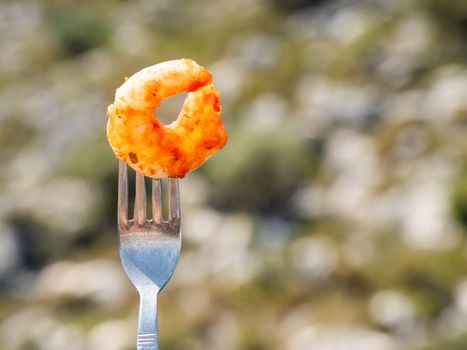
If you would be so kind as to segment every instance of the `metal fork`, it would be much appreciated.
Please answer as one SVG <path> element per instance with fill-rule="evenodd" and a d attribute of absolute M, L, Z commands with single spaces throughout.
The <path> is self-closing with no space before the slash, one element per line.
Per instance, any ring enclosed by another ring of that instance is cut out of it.
<path fill-rule="evenodd" d="M 162 219 L 161 190 L 161 181 L 152 179 L 152 219 L 146 218 L 146 192 L 144 178 L 141 174 L 136 173 L 136 183 L 134 213 L 133 219 L 128 219 L 128 190 L 127 167 L 124 161 L 119 160 L 118 212 L 119 249 L 123 267 L 129 279 L 137 290 L 140 296 L 139 323 L 138 327 L 137 350 L 158 350 L 157 303 L 157 296 L 172 276 L 179 258 L 181 246 L 180 213 L 178 179 L 169 178 L 168 189 L 169 215 L 167 222 Z"/>

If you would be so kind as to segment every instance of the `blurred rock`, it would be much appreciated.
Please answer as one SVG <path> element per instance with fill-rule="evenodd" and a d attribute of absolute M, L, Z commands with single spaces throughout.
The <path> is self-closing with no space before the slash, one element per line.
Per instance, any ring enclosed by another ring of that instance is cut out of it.
<path fill-rule="evenodd" d="M 271 67 L 278 63 L 279 59 L 280 47 L 282 43 L 279 37 L 273 35 L 258 33 L 258 34 L 243 35 L 234 40 L 231 48 L 233 57 L 235 57 L 251 69 L 255 69 L 267 67 Z"/>
<path fill-rule="evenodd" d="M 38 35 L 45 29 L 44 20 L 44 12 L 41 4 L 36 2 L 18 1 L 13 2 L 2 2 L 0 5 L 0 37 L 2 52 L 0 56 L 0 74 L 3 79 L 13 78 L 25 74 L 31 73 L 34 69 L 35 65 L 44 62 L 52 57 L 53 46 L 51 38 L 47 35 Z"/>
<path fill-rule="evenodd" d="M 454 298 L 456 305 L 460 311 L 466 314 L 467 316 L 467 279 L 463 279 L 463 280 L 459 282 L 455 288 L 454 293 Z"/>
<path fill-rule="evenodd" d="M 407 327 L 412 327 L 415 320 L 416 314 L 415 306 L 411 299 L 405 295 L 399 292 L 388 290 L 382 290 L 372 296 L 369 305 L 369 313 L 373 320 L 378 324 L 386 327 L 395 329 L 399 332 L 403 331 L 407 333 Z"/>
<path fill-rule="evenodd" d="M 444 309 L 439 318 L 438 325 L 438 329 L 443 336 L 447 338 L 453 338 L 461 336 L 467 332 L 467 313 L 456 305 L 450 306 Z"/>
<path fill-rule="evenodd" d="M 433 29 L 429 20 L 421 15 L 417 15 L 402 19 L 397 23 L 389 38 L 385 39 L 384 46 L 385 54 L 378 67 L 378 72 L 385 81 L 397 86 L 407 83 L 414 71 L 425 63 L 429 55 L 426 55 L 432 47 Z"/>
<path fill-rule="evenodd" d="M 233 286 L 246 282 L 255 276 L 258 271 L 259 266 L 259 262 L 251 248 L 251 242 L 253 231 L 253 224 L 251 220 L 247 215 L 228 215 L 222 224 L 215 240 L 211 240 L 205 247 L 206 251 L 202 248 L 200 253 L 205 255 L 211 261 L 217 261 L 212 266 L 212 272 L 216 275 L 216 279 L 221 283 L 227 283 Z"/>
<path fill-rule="evenodd" d="M 303 218 L 310 219 L 317 218 L 326 214 L 326 191 L 324 188 L 310 185 L 297 190 L 292 199 L 293 206 L 296 210 L 298 215 Z"/>
<path fill-rule="evenodd" d="M 299 271 L 303 277 L 303 278 L 314 281 L 320 281 L 329 278 L 336 268 L 337 267 L 338 257 L 336 248 L 332 242 L 325 238 L 313 237 L 299 239 L 292 243 L 291 249 L 292 263 L 295 269 Z"/>
<path fill-rule="evenodd" d="M 184 204 L 192 206 L 199 206 L 204 205 L 206 201 L 209 196 L 210 190 L 209 185 L 205 179 L 195 174 L 191 174 L 187 178 L 180 182 L 180 191 L 184 194 L 181 199 L 182 205 Z"/>
<path fill-rule="evenodd" d="M 353 220 L 360 223 L 367 224 L 371 223 L 371 213 L 373 206 L 373 199 L 375 190 L 381 179 L 381 166 L 376 152 L 375 145 L 369 137 L 346 130 L 341 130 L 334 133 L 330 139 L 326 148 L 326 152 L 325 165 L 330 177 L 334 178 L 334 181 L 327 190 L 325 196 L 325 211 L 328 215 Z"/>
<path fill-rule="evenodd" d="M 286 343 L 285 349 L 290 350 L 316 349 L 325 350 L 345 350 L 349 349 L 356 350 L 399 350 L 403 348 L 394 337 L 384 333 L 360 327 L 309 327 L 298 330 L 291 335 Z"/>
<path fill-rule="evenodd" d="M 458 243 L 460 238 L 457 232 L 453 228 L 449 216 L 448 198 L 449 194 L 446 187 L 440 182 L 429 181 L 411 185 L 405 192 L 403 199 L 403 207 L 401 221 L 401 229 L 404 242 L 414 249 L 447 249 L 451 248 Z"/>
<path fill-rule="evenodd" d="M 115 31 L 114 31 L 112 40 L 113 44 L 116 48 L 121 54 L 130 55 L 138 55 L 144 53 L 150 43 L 150 33 L 148 33 L 146 28 L 139 23 L 135 21 L 127 20 L 127 21 L 119 23 Z"/>
<path fill-rule="evenodd" d="M 226 57 L 214 63 L 211 68 L 213 75 L 213 81 L 219 91 L 222 91 L 221 101 L 223 105 L 231 105 L 241 93 L 241 88 L 245 81 L 247 73 L 245 65 L 238 62 L 230 57 Z"/>
<path fill-rule="evenodd" d="M 113 308 L 119 307 L 128 297 L 129 287 L 120 264 L 113 261 L 100 259 L 81 262 L 63 261 L 55 263 L 49 265 L 39 272 L 33 287 L 33 296 L 34 300 L 61 301 L 74 300 L 87 298 L 104 307 Z"/>
<path fill-rule="evenodd" d="M 89 349 L 110 350 L 127 350 L 135 346 L 136 340 L 136 332 L 132 330 L 132 324 L 124 320 L 109 320 L 99 324 L 92 328 L 89 334 Z"/>
<path fill-rule="evenodd" d="M 338 42 L 344 44 L 349 44 L 358 39 L 362 35 L 367 32 L 371 22 L 371 17 L 364 8 L 360 8 L 354 5 L 355 6 L 345 6 L 338 10 L 327 22 L 324 30 L 329 37 Z"/>
<path fill-rule="evenodd" d="M 83 333 L 77 326 L 65 325 L 60 325 L 54 330 L 41 340 L 39 345 L 39 349 L 48 350 L 60 350 L 65 348 L 72 350 L 83 350 L 87 349 L 86 344 L 85 338 Z"/>
<path fill-rule="evenodd" d="M 267 93 L 259 96 L 248 106 L 244 112 L 245 116 L 244 121 L 247 129 L 261 131 L 279 128 L 285 124 L 286 116 L 290 114 L 289 108 L 284 98 L 279 95 L 271 93 Z M 290 121 L 286 124 L 290 125 Z"/>
<path fill-rule="evenodd" d="M 373 187 L 381 180 L 381 170 L 379 158 L 376 152 L 376 144 L 371 138 L 361 133 L 356 133 L 349 130 L 341 129 L 336 131 L 330 137 L 326 147 L 326 153 L 325 164 L 330 176 L 340 178 L 348 178 L 349 182 L 361 184 L 366 187 Z"/>
<path fill-rule="evenodd" d="M 224 218 L 223 215 L 211 209 L 200 209 L 198 210 L 193 210 L 187 213 L 184 217 L 184 239 L 187 239 L 189 242 L 201 245 L 206 245 L 210 241 L 217 239 L 216 235 L 220 229 L 222 222 Z"/>
<path fill-rule="evenodd" d="M 467 113 L 467 102 L 465 98 L 467 91 L 467 71 L 464 67 L 447 65 L 442 67 L 433 73 L 433 81 L 424 100 L 423 106 L 423 110 L 425 117 L 434 123 L 437 124 L 443 121 L 453 121 L 463 114 Z"/>
<path fill-rule="evenodd" d="M 326 77 L 311 75 L 303 78 L 300 82 L 297 88 L 297 100 L 304 106 L 308 106 L 310 113 L 308 119 L 310 122 L 309 127 L 313 127 L 313 122 L 316 117 L 319 120 L 325 116 L 333 121 L 356 128 L 363 126 L 372 115 L 376 113 L 380 101 L 380 97 L 377 88 L 373 86 L 357 85 L 332 80 Z"/>
<path fill-rule="evenodd" d="M 12 316 L 5 319 L 0 326 L 0 338 L 3 344 L 7 349 L 18 350 L 28 348 L 32 348 L 40 350 L 56 350 L 60 349 L 81 350 L 87 350 L 83 333 L 76 326 L 62 324 L 59 320 L 52 318 L 46 310 L 42 307 L 30 308 L 19 311 Z"/>
<path fill-rule="evenodd" d="M 212 324 L 208 330 L 208 349 L 212 350 L 221 349 L 231 350 L 238 349 L 239 345 L 240 331 L 240 325 L 237 319 L 236 319 L 231 315 L 227 313 L 222 313 Z"/>
<path fill-rule="evenodd" d="M 307 328 L 311 326 L 315 323 L 314 316 L 312 310 L 312 306 L 308 304 L 300 305 L 288 311 L 280 321 L 279 326 L 279 331 L 282 339 L 288 339 L 288 337 L 299 329 L 303 329 Z"/>
<path fill-rule="evenodd" d="M 33 184 L 25 182 L 14 181 L 9 189 L 8 195 L 13 198 L 20 193 L 22 194 L 22 200 L 17 203 L 18 207 L 16 210 L 27 212 L 33 217 L 45 225 L 62 234 L 73 234 L 80 231 L 87 225 L 97 203 L 99 196 L 99 190 L 87 182 L 75 179 L 58 177 L 53 180 L 43 183 L 37 183 Z"/>
<path fill-rule="evenodd" d="M 182 254 L 174 281 L 181 283 L 195 283 L 205 280 L 209 277 L 213 277 L 215 281 L 225 286 L 228 285 L 232 287 L 246 282 L 255 276 L 259 268 L 259 262 L 257 258 L 250 248 L 252 233 L 252 222 L 247 216 L 241 215 L 229 215 L 222 220 L 217 231 L 212 230 L 211 238 L 198 241 L 199 247 L 197 251 L 186 252 Z"/>

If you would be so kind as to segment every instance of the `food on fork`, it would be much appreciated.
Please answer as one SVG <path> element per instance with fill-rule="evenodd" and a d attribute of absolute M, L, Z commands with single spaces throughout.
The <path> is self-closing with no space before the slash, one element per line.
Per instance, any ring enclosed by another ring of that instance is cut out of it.
<path fill-rule="evenodd" d="M 143 69 L 129 78 L 117 89 L 114 103 L 109 106 L 107 112 L 108 116 L 107 133 L 108 140 L 117 157 L 122 159 L 131 167 L 143 175 L 154 178 L 175 177 L 182 178 L 189 172 L 199 167 L 213 154 L 224 146 L 227 140 L 227 134 L 220 116 L 221 108 L 219 93 L 211 82 L 213 77 L 208 70 L 189 58 L 164 62 Z M 155 116 L 155 111 L 165 99 L 183 92 L 188 92 L 182 109 L 176 121 L 168 125 L 163 125 Z"/>

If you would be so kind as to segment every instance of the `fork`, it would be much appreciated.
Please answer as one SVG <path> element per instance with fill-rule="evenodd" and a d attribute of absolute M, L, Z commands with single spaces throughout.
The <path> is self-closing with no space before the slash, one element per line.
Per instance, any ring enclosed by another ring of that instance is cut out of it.
<path fill-rule="evenodd" d="M 146 189 L 143 175 L 136 173 L 134 216 L 132 220 L 128 218 L 128 189 L 127 166 L 124 161 L 120 160 L 119 167 L 118 190 L 118 216 L 119 248 L 121 261 L 128 278 L 138 291 L 140 298 L 139 317 L 137 341 L 137 350 L 158 350 L 157 301 L 157 296 L 172 276 L 179 258 L 181 246 L 180 213 L 178 180 L 174 178 L 169 178 L 168 187 L 168 220 L 164 220 L 162 216 L 161 191 L 161 180 L 152 179 L 152 219 L 146 218 Z"/>

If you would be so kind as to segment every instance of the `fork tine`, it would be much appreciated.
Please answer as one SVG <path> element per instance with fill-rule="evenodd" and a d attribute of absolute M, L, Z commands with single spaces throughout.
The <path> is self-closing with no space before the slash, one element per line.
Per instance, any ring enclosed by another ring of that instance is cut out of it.
<path fill-rule="evenodd" d="M 162 221 L 162 217 L 161 198 L 161 180 L 159 179 L 153 179 L 152 182 L 152 215 L 154 222 L 158 223 Z"/>
<path fill-rule="evenodd" d="M 119 165 L 118 188 L 118 222 L 120 227 L 127 225 L 128 199 L 128 189 L 127 172 L 127 168 L 126 164 L 123 160 L 119 160 Z"/>
<path fill-rule="evenodd" d="M 134 220 L 139 224 L 144 224 L 146 217 L 146 192 L 144 176 L 137 172 L 136 173 L 136 183 L 134 213 Z"/>
<path fill-rule="evenodd" d="M 168 181 L 169 187 L 169 220 L 179 220 L 180 218 L 180 209 L 179 188 L 178 179 L 174 178 L 169 178 L 169 183 Z"/>

